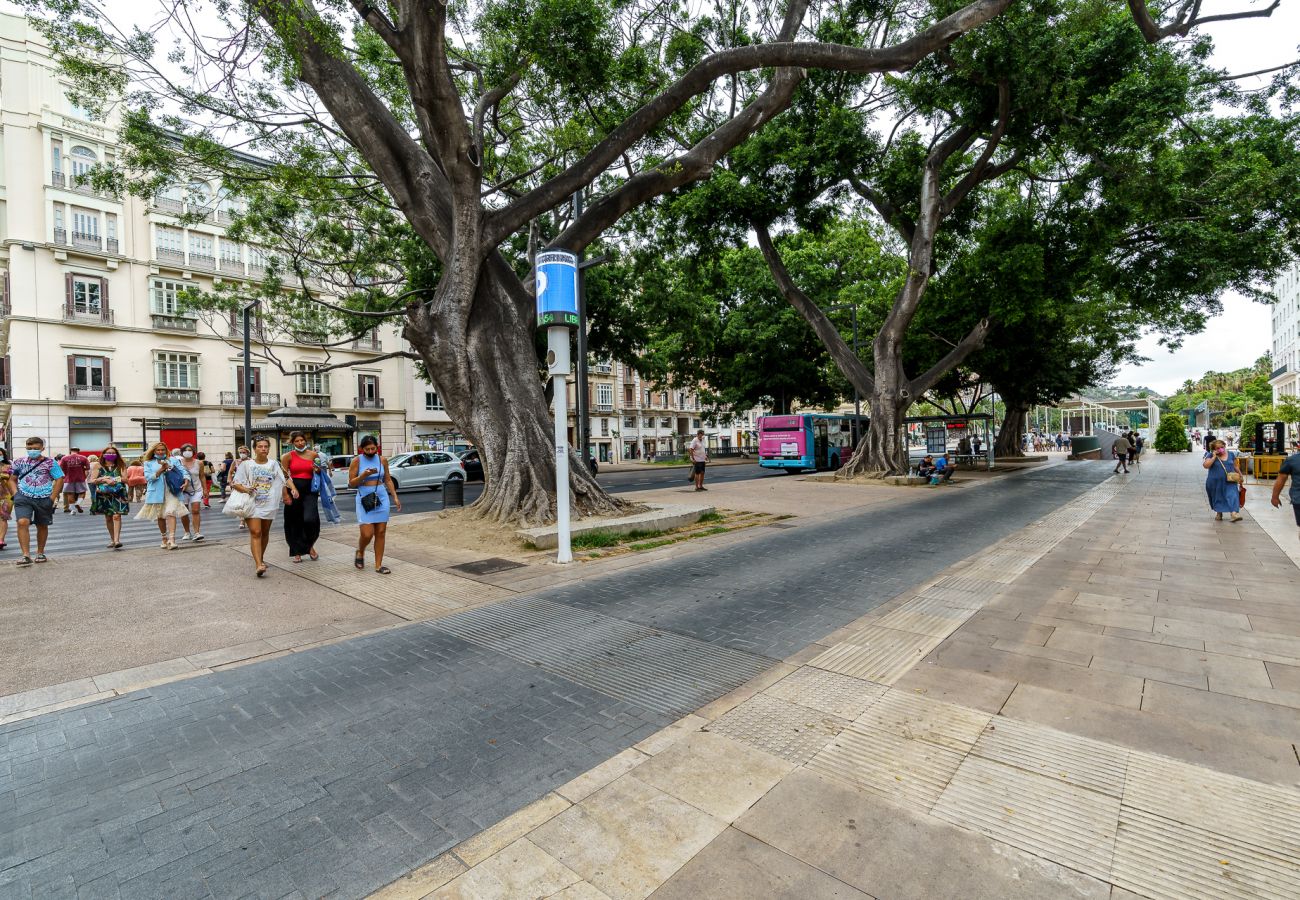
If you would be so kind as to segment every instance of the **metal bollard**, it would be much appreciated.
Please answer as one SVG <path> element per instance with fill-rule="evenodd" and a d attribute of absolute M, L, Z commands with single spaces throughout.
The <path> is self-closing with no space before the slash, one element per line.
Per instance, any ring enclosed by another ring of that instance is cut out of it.
<path fill-rule="evenodd" d="M 455 479 L 448 479 L 443 483 L 442 491 L 443 509 L 454 507 L 464 507 L 464 480 L 457 478 Z"/>

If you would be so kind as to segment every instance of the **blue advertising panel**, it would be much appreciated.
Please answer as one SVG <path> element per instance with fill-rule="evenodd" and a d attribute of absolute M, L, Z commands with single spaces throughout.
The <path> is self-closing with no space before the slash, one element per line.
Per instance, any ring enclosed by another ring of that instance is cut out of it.
<path fill-rule="evenodd" d="M 538 253 L 536 261 L 536 270 L 537 326 L 578 326 L 577 281 L 578 258 L 575 254 L 558 249 Z"/>

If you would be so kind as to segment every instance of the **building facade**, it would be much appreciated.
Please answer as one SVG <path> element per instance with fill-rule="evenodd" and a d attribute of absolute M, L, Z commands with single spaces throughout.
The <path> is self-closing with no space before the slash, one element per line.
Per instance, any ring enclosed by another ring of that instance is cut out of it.
<path fill-rule="evenodd" d="M 1273 292 L 1277 299 L 1272 311 L 1272 351 L 1273 369 L 1270 376 L 1274 404 L 1285 398 L 1294 402 L 1300 393 L 1300 265 L 1294 265 L 1279 277 L 1273 286 Z"/>
<path fill-rule="evenodd" d="M 0 334 L 0 417 L 8 447 L 20 446 L 29 435 L 44 436 L 52 450 L 99 449 L 111 440 L 128 452 L 160 438 L 172 445 L 189 440 L 210 453 L 233 449 L 243 437 L 242 324 L 235 318 L 185 310 L 177 295 L 187 287 L 210 289 L 221 281 L 254 281 L 268 264 L 264 250 L 227 240 L 225 230 L 234 208 L 213 183 L 178 184 L 149 201 L 99 193 L 83 178 L 94 164 L 111 162 L 117 150 L 113 123 L 93 122 L 66 97 L 68 87 L 40 37 L 21 16 L 0 15 L 0 266 L 3 276 Z M 265 361 L 252 363 L 253 419 L 273 423 L 268 413 L 283 407 L 319 410 L 315 441 L 331 452 L 350 452 L 359 433 L 376 433 L 390 447 L 405 443 L 411 365 L 406 360 L 377 358 L 400 339 L 390 327 L 327 349 L 336 340 L 320 334 L 265 334 L 255 323 L 255 336 L 266 341 L 287 372 Z M 176 216 L 197 209 L 205 218 L 197 224 L 183 224 Z M 316 368 L 346 363 L 325 374 Z"/>

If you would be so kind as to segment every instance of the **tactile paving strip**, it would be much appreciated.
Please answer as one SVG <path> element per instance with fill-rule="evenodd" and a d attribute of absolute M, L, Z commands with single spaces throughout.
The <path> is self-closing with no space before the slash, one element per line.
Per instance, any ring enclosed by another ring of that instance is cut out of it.
<path fill-rule="evenodd" d="M 1068 734 L 1051 729 L 999 716 L 993 719 L 980 736 L 972 751 L 975 755 L 1118 798 L 1123 794 L 1126 774 L 1130 753 L 1121 747 Z"/>
<path fill-rule="evenodd" d="M 974 614 L 977 610 L 949 608 L 962 614 L 960 617 L 935 615 L 913 609 L 910 601 L 874 620 L 879 626 L 897 630 L 943 638 L 957 630 L 965 620 Z"/>
<path fill-rule="evenodd" d="M 887 691 L 886 687 L 828 671 L 805 666 L 797 670 L 767 689 L 764 693 L 797 704 L 851 720 L 860 715 Z"/>
<path fill-rule="evenodd" d="M 942 642 L 942 638 L 905 632 L 874 626 L 866 626 L 850 635 L 849 640 L 831 647 L 810 661 L 808 665 L 857 678 L 862 678 L 882 684 L 893 684 L 917 662 Z"/>
<path fill-rule="evenodd" d="M 1300 870 L 1294 858 L 1282 858 L 1214 832 L 1175 822 L 1153 814 L 1125 806 L 1121 811 L 1110 881 L 1119 887 L 1156 900 L 1292 900 L 1300 895 Z"/>
<path fill-rule="evenodd" d="M 933 743 L 908 739 L 894 734 L 865 727 L 856 723 L 849 726 L 827 744 L 825 748 L 808 762 L 808 769 L 883 796 L 893 801 L 927 813 L 946 787 L 962 761 L 963 753 Z"/>
<path fill-rule="evenodd" d="M 938 744 L 966 753 L 981 736 L 992 718 L 991 714 L 944 702 L 931 700 L 895 689 L 890 691 L 855 720 L 855 726 L 864 729 L 889 732 L 905 738 Z"/>
<path fill-rule="evenodd" d="M 932 810 L 935 816 L 1103 880 L 1109 879 L 1119 813 L 1119 800 L 975 756 L 967 756 Z"/>
<path fill-rule="evenodd" d="M 538 598 L 522 598 L 463 612 L 432 622 L 429 626 L 542 668 L 600 692 L 670 715 L 685 715 L 769 668 L 774 661 Z"/>
<path fill-rule="evenodd" d="M 706 727 L 707 731 L 723 735 L 798 764 L 806 762 L 847 725 L 847 720 L 764 694 L 759 694 L 738 706 Z"/>
<path fill-rule="evenodd" d="M 1144 753 L 1133 753 L 1122 798 L 1126 807 L 1135 807 L 1157 815 L 1231 837 L 1234 841 L 1283 855 L 1300 871 L 1300 791 L 1286 787 L 1270 785 Z"/>

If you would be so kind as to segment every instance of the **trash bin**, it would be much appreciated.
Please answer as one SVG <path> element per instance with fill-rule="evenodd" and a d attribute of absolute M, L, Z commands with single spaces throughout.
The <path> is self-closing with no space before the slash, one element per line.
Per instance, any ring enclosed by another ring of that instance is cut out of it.
<path fill-rule="evenodd" d="M 454 507 L 463 507 L 464 503 L 464 480 L 457 478 L 452 479 L 450 478 L 444 482 L 442 491 L 443 509 Z"/>

